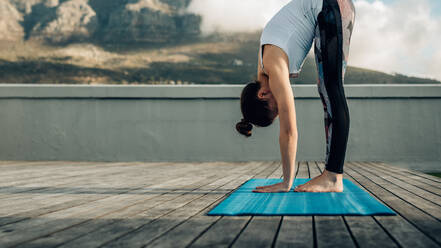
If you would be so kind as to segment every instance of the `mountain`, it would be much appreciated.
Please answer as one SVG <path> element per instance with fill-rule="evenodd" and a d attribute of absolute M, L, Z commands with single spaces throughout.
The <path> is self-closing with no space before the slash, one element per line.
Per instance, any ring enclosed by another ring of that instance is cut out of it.
<path fill-rule="evenodd" d="M 258 46 L 258 33 L 254 34 L 215 35 L 179 42 L 170 42 L 152 45 L 138 44 L 110 43 L 106 45 L 85 43 L 76 43 L 63 46 L 51 46 L 30 42 L 0 43 L 0 83 L 49 83 L 54 84 L 61 83 L 84 84 L 188 84 L 192 83 L 203 84 L 243 84 L 256 78 Z M 359 68 L 349 67 L 346 74 L 345 84 L 404 84 L 427 83 L 441 83 L 434 80 L 408 77 L 403 75 L 393 75 Z M 314 58 L 307 58 L 299 78 L 291 81 L 295 84 L 316 84 L 317 79 Z"/>
<path fill-rule="evenodd" d="M 21 40 L 24 35 L 24 30 L 21 24 L 20 24 L 23 20 L 23 15 L 16 9 L 14 5 L 7 1 L 2 0 L 0 3 L 0 40 L 7 40 L 12 41 Z"/>
<path fill-rule="evenodd" d="M 0 40 L 39 40 L 55 45 L 81 41 L 120 42 L 163 42 L 180 37 L 188 37 L 200 35 L 201 17 L 193 14 L 188 14 L 183 11 L 191 1 L 189 0 L 58 0 L 0 0 L 0 25 L 1 29 Z"/>
<path fill-rule="evenodd" d="M 160 83 L 242 84 L 248 81 L 255 79 L 260 32 L 246 33 L 200 35 L 201 17 L 184 11 L 192 0 L 0 0 L 0 83 L 112 83 L 117 84 Z M 439 81 L 383 73 L 360 68 L 348 67 L 345 84 L 440 83 Z M 317 75 L 313 58 L 307 58 L 299 79 L 291 80 L 297 84 L 315 84 Z"/>

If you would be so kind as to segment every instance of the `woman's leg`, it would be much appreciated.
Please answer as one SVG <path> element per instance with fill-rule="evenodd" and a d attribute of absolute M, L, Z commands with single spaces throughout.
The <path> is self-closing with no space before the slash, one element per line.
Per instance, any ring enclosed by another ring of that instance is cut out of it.
<path fill-rule="evenodd" d="M 343 191 L 343 168 L 345 157 L 349 131 L 349 113 L 343 86 L 347 58 L 354 20 L 355 14 L 353 5 L 351 0 L 323 0 L 323 8 L 318 17 L 318 22 L 315 39 L 315 51 L 316 63 L 319 75 L 318 80 L 318 90 L 324 109 L 324 113 L 326 141 L 326 170 L 319 176 L 300 186 L 296 187 L 295 191 L 306 192 L 339 192 Z"/>
<path fill-rule="evenodd" d="M 350 41 L 355 15 L 353 6 L 351 0 L 324 0 L 322 12 L 318 15 L 318 23 L 315 47 L 316 62 L 319 76 L 318 81 L 318 90 L 324 107 L 325 117 L 326 153 L 326 158 L 325 163 L 327 171 L 342 174 L 346 152 L 350 123 L 349 112 L 343 86 Z"/>

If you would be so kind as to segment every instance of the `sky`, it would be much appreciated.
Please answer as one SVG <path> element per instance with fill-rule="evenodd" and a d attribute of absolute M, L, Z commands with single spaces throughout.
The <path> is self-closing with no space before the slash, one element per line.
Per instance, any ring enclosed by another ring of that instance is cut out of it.
<path fill-rule="evenodd" d="M 356 10 L 356 19 L 351 44 L 349 59 L 349 65 L 391 73 L 398 73 L 408 75 L 441 80 L 441 20 L 441 0 L 353 0 Z M 261 30 L 266 24 L 289 0 L 193 0 L 188 9 L 189 12 L 200 14 L 203 18 L 202 31 L 207 34 L 215 31 L 238 32 Z"/>

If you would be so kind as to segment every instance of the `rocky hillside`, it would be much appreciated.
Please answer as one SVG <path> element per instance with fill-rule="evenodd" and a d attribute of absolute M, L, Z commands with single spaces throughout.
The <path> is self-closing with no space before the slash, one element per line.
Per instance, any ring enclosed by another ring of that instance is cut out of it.
<path fill-rule="evenodd" d="M 185 9 L 191 0 L 0 0 L 0 40 L 35 40 L 44 41 L 51 44 L 60 44 L 81 41 L 122 42 L 161 42 L 180 37 L 198 36 L 200 31 L 201 16 L 185 13 Z"/>

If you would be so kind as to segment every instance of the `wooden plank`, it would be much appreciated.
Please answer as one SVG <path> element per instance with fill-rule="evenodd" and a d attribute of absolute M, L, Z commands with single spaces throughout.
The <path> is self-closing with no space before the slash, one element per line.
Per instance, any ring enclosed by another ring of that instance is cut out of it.
<path fill-rule="evenodd" d="M 189 245 L 195 238 L 197 236 L 211 226 L 212 226 L 213 222 L 220 220 L 221 216 L 207 216 L 206 213 L 213 207 L 219 203 L 227 197 L 223 195 L 214 202 L 210 203 L 210 205 L 201 211 L 172 230 L 166 232 L 162 235 L 152 241 L 153 242 L 148 243 L 146 247 L 175 247 L 178 242 L 180 246 L 184 247 Z M 231 185 L 224 188 L 230 190 L 230 191 L 227 195 L 231 194 L 241 183 L 251 178 L 254 175 L 250 175 L 242 176 L 241 178 L 230 184 Z"/>
<path fill-rule="evenodd" d="M 8 192 L 6 192 L 0 203 L 0 209 L 13 209 L 17 212 L 22 211 L 28 211 L 30 207 L 34 206 L 38 203 L 41 203 L 47 206 L 53 202 L 57 202 L 60 197 L 74 196 L 85 190 L 81 188 L 81 185 L 87 185 L 90 189 L 94 184 L 97 185 L 102 184 L 104 178 L 109 178 L 112 176 L 128 175 L 130 171 L 110 171 L 106 173 L 87 173 L 87 167 L 82 169 L 86 171 L 82 177 L 78 177 L 76 181 L 69 180 L 55 181 L 50 178 L 46 178 L 42 177 L 40 184 L 33 182 L 32 181 L 33 187 L 28 188 L 14 187 L 10 188 Z M 106 171 L 107 167 L 100 170 Z M 133 169 L 132 174 L 136 175 Z M 11 196 L 6 197 L 7 193 Z M 13 213 L 9 211 L 9 215 Z M 91 180 L 92 177 L 95 180 Z"/>
<path fill-rule="evenodd" d="M 196 247 L 219 246 L 261 244 L 267 246 L 284 247 L 288 246 L 303 247 L 314 246 L 313 237 L 317 236 L 316 247 L 327 244 L 326 237 L 319 237 L 319 233 L 325 232 L 322 227 L 337 222 L 331 218 L 314 222 L 310 216 L 285 216 L 277 221 L 277 218 L 260 217 L 221 217 L 205 216 L 204 214 L 228 195 L 228 190 L 232 190 L 249 177 L 270 177 L 277 178 L 283 176 L 280 161 L 277 167 L 268 165 L 259 174 L 256 170 L 257 166 L 249 166 L 247 170 L 233 170 L 231 166 L 226 166 L 219 170 L 211 163 L 201 170 L 199 165 L 186 167 L 181 174 L 182 180 L 187 180 L 187 186 L 199 179 L 195 171 L 207 170 L 201 174 L 208 180 L 211 174 L 216 182 L 212 187 L 218 186 L 234 173 L 238 176 L 235 184 L 215 189 L 203 186 L 193 191 L 171 188 L 161 189 L 154 194 L 165 193 L 149 201 L 142 190 L 117 198 L 101 201 L 95 204 L 85 201 L 83 206 L 73 210 L 60 211 L 54 214 L 28 218 L 37 219 L 25 228 L 14 230 L 0 228 L 0 247 L 2 240 L 12 238 L 20 231 L 23 236 L 32 237 L 34 232 L 41 232 L 39 237 L 13 244 L 21 244 L 21 247 L 48 247 L 62 245 L 72 247 L 94 247 L 103 245 L 112 247 L 120 245 L 157 247 L 188 246 Z M 376 196 L 380 195 L 380 201 L 385 201 L 389 205 L 392 201 L 394 210 L 403 212 L 398 205 L 410 212 L 399 216 L 353 217 L 345 217 L 340 219 L 350 238 L 351 246 L 368 247 L 440 247 L 440 242 L 435 237 L 440 231 L 439 221 L 427 219 L 428 215 L 420 210 L 414 209 L 389 191 L 387 185 L 392 184 L 402 191 L 405 186 L 398 186 L 398 180 L 404 178 L 404 172 L 394 174 L 388 171 L 382 176 L 377 176 L 381 171 L 381 165 L 368 172 L 360 166 L 345 165 L 346 176 L 357 183 Z M 149 185 L 139 177 L 130 183 L 130 177 L 144 170 L 133 169 L 122 178 L 123 182 L 118 185 L 131 190 L 130 185 Z M 94 175 L 102 181 L 90 185 L 95 188 L 115 186 L 117 174 L 102 178 L 99 173 Z M 135 242 L 120 242 L 118 238 L 129 230 L 136 230 Z M 312 177 L 320 172 L 318 168 L 305 163 L 307 174 Z M 257 240 L 247 241 L 254 235 L 260 235 L 269 229 L 269 234 Z M 412 185 L 420 183 L 423 177 L 415 178 L 410 174 Z M 159 175 L 160 171 L 155 169 L 149 180 L 154 180 L 152 175 Z M 12 230 L 12 236 L 1 236 Z M 299 175 L 305 174 L 305 169 L 300 173 L 301 165 L 298 170 Z M 85 199 L 87 193 L 75 199 Z M 90 178 L 85 184 L 92 183 L 94 179 Z M 44 201 L 44 196 L 39 196 L 35 198 Z M 300 235 L 299 230 L 304 230 L 306 235 Z M 180 205 L 173 209 L 170 204 Z M 49 223 L 46 218 L 54 218 Z M 145 227 L 138 230 L 134 226 Z M 103 215 L 97 215 L 101 209 Z M 204 195 L 199 202 L 199 195 Z M 306 241 L 300 243 L 302 237 Z M 328 229 L 330 234 L 335 231 Z M 188 196 L 178 197 L 178 194 Z M 197 197 L 190 196 L 197 193 Z M 164 177 L 156 180 L 162 181 Z M 116 242 L 105 243 L 112 240 Z M 51 226 L 57 227 L 51 230 Z M 81 193 L 77 190 L 72 192 Z"/>
<path fill-rule="evenodd" d="M 393 166 L 389 164 L 382 162 L 376 162 L 379 164 L 385 165 L 391 167 L 392 167 L 397 171 L 415 176 L 420 178 L 427 179 L 431 182 L 437 184 L 433 184 L 439 187 L 441 184 L 441 178 L 427 174 L 418 171 L 412 170 L 410 170 L 396 166 Z"/>
<path fill-rule="evenodd" d="M 54 185 L 50 187 L 46 185 L 39 190 L 30 190 L 25 193 L 23 192 L 12 192 L 10 193 L 17 196 L 8 198 L 2 200 L 2 209 L 6 210 L 10 214 L 14 214 L 25 211 L 29 211 L 31 207 L 32 208 L 39 207 L 46 207 L 54 202 L 58 203 L 61 201 L 60 198 L 70 198 L 66 200 L 74 198 L 78 199 L 79 194 L 87 194 L 92 190 L 87 190 L 87 192 L 85 188 L 78 187 L 78 185 L 88 185 L 89 187 L 93 187 L 93 183 L 97 183 L 91 180 L 86 174 L 83 179 L 74 183 L 78 183 L 69 185 L 70 184 L 63 183 L 64 187 L 60 187 L 59 184 Z M 96 190 L 99 195 L 100 188 L 91 189 Z M 101 178 L 96 176 L 92 179 L 99 179 Z M 11 211 L 7 209 L 14 209 L 14 212 Z M 116 177 L 119 173 L 114 173 Z M 37 205 L 41 203 L 41 206 Z"/>
<path fill-rule="evenodd" d="M 382 248 L 391 247 L 399 247 L 397 244 L 385 231 L 376 221 L 373 216 L 345 216 L 344 218 L 359 248 L 382 247 Z"/>
<path fill-rule="evenodd" d="M 4 187 L 11 186 L 32 187 L 32 185 L 40 185 L 41 183 L 58 182 L 67 182 L 71 178 L 75 179 L 78 177 L 89 176 L 97 174 L 108 174 L 112 172 L 117 172 L 121 173 L 127 171 L 135 169 L 139 170 L 139 166 L 143 166 L 143 164 L 137 163 L 120 163 L 107 166 L 104 164 L 96 164 L 95 163 L 85 166 L 79 166 L 75 169 L 62 168 L 65 166 L 60 165 L 58 169 L 54 166 L 46 167 L 33 171 L 29 172 L 35 179 L 26 178 L 21 174 L 11 177 L 11 181 L 3 180 L 1 186 Z M 161 163 L 151 163 L 146 167 L 162 167 Z"/>
<path fill-rule="evenodd" d="M 282 216 L 253 216 L 251 220 L 246 227 L 242 231 L 237 238 L 232 244 L 233 247 L 241 247 L 249 243 L 251 247 L 256 246 L 261 247 L 274 245 L 277 238 L 279 229 L 282 221 Z M 297 168 L 299 168 L 299 163 L 297 163 Z M 256 233 L 260 233 L 260 234 L 256 236 Z"/>
<path fill-rule="evenodd" d="M 159 222 L 155 225 L 163 226 L 159 230 L 163 230 L 167 224 L 169 228 L 173 228 L 173 225 L 178 225 L 180 222 L 173 218 L 173 211 L 175 216 L 177 211 L 182 218 L 182 213 L 178 208 L 184 203 L 181 199 L 177 198 L 172 201 L 163 203 L 154 208 L 149 210 L 143 214 L 134 212 L 131 210 L 123 215 L 124 217 L 118 221 L 97 229 L 93 232 L 81 236 L 73 241 L 65 243 L 62 247 L 75 247 L 82 246 L 93 247 L 103 245 L 108 242 L 112 241 L 129 234 L 134 231 L 142 229 L 142 227 L 146 225 L 150 226 L 154 221 Z M 203 187 L 207 189 L 212 188 L 206 194 L 218 195 L 220 197 L 225 194 L 222 191 L 228 190 L 228 187 L 233 187 L 232 183 L 238 183 L 243 182 L 244 178 L 242 174 L 246 174 L 251 171 L 255 172 L 256 165 L 252 164 L 248 164 L 239 168 L 235 168 L 228 170 L 228 179 L 235 178 L 234 180 L 223 186 L 225 188 L 216 188 L 220 185 L 212 183 Z M 218 194 L 209 193 L 213 191 L 221 193 Z M 200 198 L 196 198 L 192 200 L 200 201 Z M 145 206 L 141 206 L 136 209 L 141 209 Z M 108 217 L 115 218 L 113 215 Z M 193 230 L 192 226 L 189 230 Z M 141 222 L 137 220 L 143 220 Z"/>
<path fill-rule="evenodd" d="M 265 168 L 267 169 L 261 171 L 257 174 L 252 177 L 253 178 L 267 178 L 275 172 L 278 168 L 279 163 L 277 162 L 265 162 L 264 165 L 269 166 Z"/>
<path fill-rule="evenodd" d="M 25 171 L 20 170 L 13 173 L 5 174 L 2 173 L 2 177 L 0 177 L 0 186 L 16 185 L 20 185 L 24 182 L 25 183 L 38 181 L 42 177 L 46 177 L 53 176 L 53 179 L 61 178 L 67 174 L 75 173 L 84 175 L 85 171 L 81 169 L 85 166 L 96 169 L 95 171 L 102 171 L 102 168 L 107 168 L 105 169 L 110 170 L 113 168 L 121 168 L 121 165 L 129 165 L 129 163 L 90 163 L 86 165 L 79 165 L 75 163 L 67 164 L 52 165 L 42 164 L 38 166 L 31 166 Z M 43 163 L 48 163 L 46 162 L 40 162 Z"/>
<path fill-rule="evenodd" d="M 16 172 L 19 171 L 25 171 L 30 168 L 32 168 L 31 164 L 37 167 L 40 165 L 44 165 L 45 164 L 44 161 L 29 162 L 23 161 L 21 162 L 11 162 L 1 165 L 2 175 L 0 175 L 0 179 L 1 178 L 10 174 L 18 173 Z"/>
<path fill-rule="evenodd" d="M 99 217 L 108 213 L 117 211 L 122 208 L 129 206 L 134 203 L 121 200 L 119 205 L 115 203 L 111 205 L 109 201 L 105 202 L 109 205 L 105 207 L 96 204 L 91 206 L 78 208 L 71 208 L 67 210 L 58 212 L 64 212 L 57 215 L 59 216 L 32 219 L 28 221 L 25 221 L 2 227 L 0 230 L 14 230 L 3 235 L 0 232 L 0 245 L 5 246 L 16 245 L 31 241 L 70 227 L 83 223 L 88 220 Z M 207 180 L 213 180 L 211 178 Z"/>
<path fill-rule="evenodd" d="M 440 247 L 441 245 L 430 238 L 422 232 L 419 228 L 415 228 L 415 226 L 413 223 L 405 221 L 402 218 L 394 216 L 376 216 L 375 218 L 383 227 L 396 241 L 401 247 L 407 248 L 411 248 L 422 247 L 420 248 L 429 247 Z"/>
<path fill-rule="evenodd" d="M 420 183 L 408 177 L 403 176 L 397 173 L 394 173 L 377 166 L 376 164 L 366 162 L 362 165 L 369 165 L 372 173 L 385 180 L 403 189 L 421 197 L 428 201 L 429 201 L 441 207 L 441 189 Z M 432 192 L 426 188 L 431 187 Z M 417 186 L 419 185 L 423 185 L 423 187 Z"/>
<path fill-rule="evenodd" d="M 14 163 L 1 166 L 4 171 L 0 177 L 2 180 L 7 177 L 12 176 L 27 174 L 44 169 L 55 169 L 55 170 L 63 168 L 67 169 L 71 169 L 76 166 L 79 165 L 105 164 L 109 164 L 111 163 L 95 162 L 73 162 L 51 161 L 39 161 L 35 162 L 30 162 Z M 50 173 L 50 171 L 46 171 L 46 173 Z"/>
<path fill-rule="evenodd" d="M 87 204 L 95 201 L 104 199 L 109 197 L 105 195 L 93 195 L 95 194 L 88 195 L 84 195 L 78 194 L 76 198 L 69 197 L 68 201 L 64 201 L 65 199 L 54 201 L 54 199 L 50 199 L 52 205 L 45 207 L 33 209 L 24 212 L 20 212 L 16 214 L 12 214 L 0 219 L 0 226 L 17 222 L 28 219 L 33 218 L 58 211 Z M 157 177 L 159 178 L 146 178 L 149 184 L 143 184 L 138 190 L 155 184 L 160 183 L 164 185 L 168 185 L 169 183 L 178 182 L 180 179 L 173 179 L 167 180 Z M 125 187 L 125 192 L 118 192 L 122 194 L 129 192 L 130 194 L 130 190 Z M 184 176 L 184 174 L 179 174 L 174 172 L 176 176 Z M 119 187 L 116 183 L 115 187 Z"/>
<path fill-rule="evenodd" d="M 13 164 L 17 164 L 27 162 L 29 161 L 17 161 L 19 160 L 15 161 L 11 161 L 3 160 L 1 161 L 0 162 L 0 166 L 7 166 Z"/>
<path fill-rule="evenodd" d="M 282 221 L 279 232 L 277 238 L 275 242 L 275 247 L 314 247 L 314 239 L 313 216 L 283 216 Z M 309 178 L 309 163 L 305 162 L 300 162 L 297 168 L 298 172 L 297 177 Z"/>
<path fill-rule="evenodd" d="M 108 171 L 110 168 L 102 167 L 99 171 L 102 173 L 96 173 L 94 168 L 89 174 L 86 170 L 90 167 L 83 168 L 84 174 L 76 180 L 72 181 L 67 180 L 63 180 L 62 183 L 53 180 L 49 178 L 42 178 L 44 184 L 40 185 L 36 183 L 36 186 L 41 187 L 41 190 L 35 190 L 23 191 L 13 192 L 16 194 L 20 193 L 18 196 L 7 198 L 9 200 L 20 205 L 25 206 L 24 202 L 20 202 L 20 200 L 25 201 L 28 199 L 34 203 L 36 199 L 32 199 L 32 195 L 38 195 L 41 191 L 42 195 L 55 194 L 62 195 L 79 194 L 85 191 L 77 185 L 85 185 L 89 188 L 93 186 L 98 187 L 113 185 L 115 180 L 112 176 L 119 178 L 122 177 L 137 177 L 144 176 L 145 173 L 140 173 L 139 170 L 143 168 L 147 168 L 150 170 L 165 170 L 172 167 L 166 166 L 162 167 L 145 166 L 139 165 L 130 170 L 125 167 L 120 166 L 121 170 L 116 171 L 112 170 Z M 142 180 L 149 180 L 149 174 L 146 174 L 146 177 Z M 49 199 L 44 199 L 49 202 L 53 202 Z M 24 192 L 28 192 L 30 194 L 25 194 Z M 14 206 L 7 206 L 9 207 L 16 207 Z M 7 207 L 2 205 L 3 208 Z"/>
<path fill-rule="evenodd" d="M 65 187 L 71 186 L 73 188 L 60 188 L 52 193 L 60 192 L 57 194 L 48 194 L 49 192 L 42 191 L 41 202 L 46 203 L 42 205 L 38 205 L 38 200 L 27 195 L 20 195 L 25 201 L 29 199 L 32 204 L 24 204 L 23 202 L 16 199 L 12 204 L 7 207 L 3 206 L 2 209 L 7 210 L 8 214 L 3 216 L 18 215 L 22 215 L 36 209 L 40 213 L 39 209 L 44 208 L 50 208 L 50 206 L 54 206 L 58 209 L 59 204 L 63 204 L 66 202 L 78 200 L 84 200 L 84 198 L 91 197 L 91 201 L 104 198 L 101 194 L 95 195 L 84 192 L 84 189 L 78 187 L 78 185 L 88 185 L 88 188 L 94 186 L 94 184 L 98 186 L 102 185 L 107 187 L 111 185 L 114 192 L 116 187 L 119 185 L 114 182 L 123 182 L 123 174 L 132 178 L 128 181 L 133 181 L 134 177 L 130 175 L 137 175 L 137 178 L 141 178 L 139 182 L 146 181 L 156 180 L 157 176 L 147 174 L 145 178 L 142 173 L 138 172 L 135 170 L 131 171 L 125 171 L 125 173 L 115 172 L 98 175 L 85 175 L 83 179 L 75 182 L 71 182 L 68 184 L 64 184 Z M 162 168 L 156 168 L 157 170 L 165 172 L 168 170 L 175 171 L 174 167 L 166 167 Z M 127 187 L 123 187 L 121 193 L 130 191 Z M 139 186 L 139 183 L 133 182 L 135 186 Z M 101 178 L 103 177 L 107 178 L 107 182 Z M 112 177 L 110 176 L 116 176 L 118 180 Z M 8 211 L 8 209 L 14 209 L 14 211 Z M 82 196 L 86 193 L 87 197 Z M 185 173 L 192 172 L 190 171 L 186 171 Z M 153 168 L 147 167 L 149 170 Z M 193 169 L 193 171 L 197 171 L 197 169 Z M 36 194 L 39 192 L 32 192 Z"/>
<path fill-rule="evenodd" d="M 50 177 L 44 177 L 42 174 L 39 180 L 32 180 L 25 184 L 4 187 L 0 191 L 3 195 L 1 198 L 3 203 L 4 202 L 8 203 L 12 202 L 16 202 L 22 206 L 28 206 L 17 201 L 22 194 L 26 193 L 36 194 L 43 191 L 45 195 L 51 190 L 56 192 L 61 191 L 66 194 L 70 192 L 65 190 L 60 186 L 73 185 L 78 189 L 78 185 L 83 185 L 87 181 L 91 181 L 88 178 L 93 177 L 100 180 L 93 181 L 93 183 L 102 182 L 101 178 L 105 178 L 112 175 L 118 176 L 119 175 L 126 175 L 129 170 L 127 166 L 121 167 L 126 164 L 122 163 L 119 165 L 120 169 L 116 171 L 106 167 L 102 167 L 97 169 L 90 170 L 89 172 L 85 169 L 81 175 L 73 175 L 64 176 L 56 178 Z M 29 199 L 29 196 L 26 196 L 21 199 Z M 91 182 L 87 182 L 89 186 L 90 183 Z M 70 179 L 74 179 L 73 181 Z M 6 206 L 2 206 L 3 208 Z M 30 200 L 35 201 L 31 199 Z"/>
<path fill-rule="evenodd" d="M 197 234 L 201 233 L 208 228 L 221 218 L 218 216 L 208 216 L 197 214 L 196 215 L 187 220 L 185 220 L 184 224 L 179 224 L 174 228 L 173 228 L 168 231 L 164 235 L 160 235 L 155 239 L 149 242 L 145 247 L 184 247 L 191 243 Z M 232 230 L 228 230 L 229 233 Z"/>
<path fill-rule="evenodd" d="M 179 225 L 184 223 L 189 219 L 196 215 L 204 213 L 214 202 L 218 201 L 224 197 L 224 195 L 214 194 L 206 194 L 197 200 L 168 214 L 153 222 L 144 225 L 131 232 L 128 233 L 115 239 L 103 245 L 107 247 L 113 247 L 142 246 L 146 245 L 160 237 Z M 222 189 L 230 189 L 232 190 L 242 184 L 249 176 L 240 176 L 228 185 L 219 187 Z M 276 168 L 272 168 L 271 172 Z M 176 241 L 172 244 L 176 245 Z M 213 217 L 218 219 L 219 217 Z"/>
<path fill-rule="evenodd" d="M 312 216 L 283 216 L 283 220 L 281 224 L 279 232 L 275 245 L 276 248 L 283 247 L 314 247 L 314 232 L 313 225 Z"/>
<path fill-rule="evenodd" d="M 271 247 L 275 240 L 276 236 L 281 220 L 281 216 L 254 216 L 244 230 L 233 244 L 232 247 Z"/>
<path fill-rule="evenodd" d="M 33 185 L 39 186 L 46 185 L 59 185 L 56 183 L 62 182 L 67 183 L 71 182 L 67 179 L 73 179 L 82 178 L 80 179 L 88 178 L 92 176 L 100 176 L 111 175 L 115 174 L 120 173 L 120 175 L 127 175 L 127 172 L 140 171 L 140 167 L 146 167 L 141 164 L 134 164 L 120 163 L 119 166 L 112 166 L 108 167 L 104 165 L 99 166 L 93 165 L 81 167 L 77 170 L 62 170 L 56 177 L 48 176 L 38 171 L 33 172 L 40 180 L 35 180 L 27 181 L 26 184 L 16 184 L 15 186 L 27 187 L 31 187 Z M 162 165 L 158 164 L 149 164 L 147 167 L 151 169 L 155 168 L 167 168 L 166 165 Z M 46 170 L 54 170 L 52 169 L 46 168 Z M 61 177 L 58 175 L 62 175 Z M 75 180 L 72 182 L 76 182 Z"/>
<path fill-rule="evenodd" d="M 317 247 L 356 247 L 356 245 L 352 239 L 350 234 L 346 226 L 342 217 L 340 216 L 314 216 L 315 225 L 317 242 Z"/>
<path fill-rule="evenodd" d="M 308 166 L 306 161 L 302 161 L 298 163 L 298 172 L 296 178 L 309 178 L 309 173 Z"/>
<path fill-rule="evenodd" d="M 439 222 L 432 219 L 427 215 L 412 205 L 400 199 L 385 189 L 374 183 L 363 174 L 361 174 L 352 169 L 352 163 L 348 163 L 345 167 L 345 173 L 372 195 L 388 206 L 396 211 L 400 215 L 394 216 L 376 216 L 374 217 L 393 239 L 402 247 L 435 247 L 439 246 L 435 240 L 436 236 L 439 232 Z"/>
<path fill-rule="evenodd" d="M 357 246 L 362 248 L 365 247 L 398 247 L 394 241 L 382 228 L 375 220 L 372 216 L 342 216 L 343 220 L 346 224 Z M 317 162 L 314 167 L 310 163 L 310 170 L 311 174 L 318 175 L 324 168 L 324 162 Z M 351 180 L 356 184 L 361 187 L 363 187 L 355 181 Z M 346 173 L 344 177 L 349 177 Z M 345 163 L 345 167 L 349 166 Z"/>
<path fill-rule="evenodd" d="M 62 229 L 74 224 L 69 221 L 83 221 L 95 215 L 102 214 L 103 210 L 114 208 L 118 208 L 122 204 L 128 204 L 123 200 L 131 198 L 136 199 L 137 195 L 116 195 L 118 196 L 110 197 L 102 201 L 98 201 L 87 206 L 82 206 L 79 208 L 71 208 L 67 210 L 49 214 L 43 220 L 47 227 L 48 228 L 41 228 L 41 219 L 37 220 L 24 221 L 24 223 L 17 223 L 13 225 L 14 232 L 8 233 L 8 239 L 2 239 L 2 241 L 9 242 L 13 242 L 14 241 L 19 242 L 21 237 L 28 238 L 37 235 L 41 235 L 41 233 L 35 231 L 34 227 L 38 227 L 40 232 L 49 232 L 49 229 Z M 66 219 L 63 223 L 57 223 L 53 221 L 48 221 L 52 218 Z M 201 181 L 202 182 L 211 181 L 217 176 L 211 176 Z M 210 176 L 217 173 L 212 171 L 210 173 L 206 172 L 204 173 Z M 194 181 L 194 178 L 189 178 L 189 181 Z M 182 179 L 175 178 L 181 181 L 186 181 Z M 99 204 L 105 204 L 105 206 L 99 206 Z M 3 228 L 11 228 L 10 225 Z M 23 233 L 29 233 L 26 237 Z M 14 236 L 15 232 L 19 235 Z M 36 222 L 31 224 L 28 222 Z M 112 202 L 114 204 L 108 204 Z"/>
<path fill-rule="evenodd" d="M 431 194 L 431 196 L 427 196 L 429 193 L 415 187 L 411 186 L 407 186 L 400 181 L 383 175 L 377 172 L 372 168 L 367 169 L 367 165 L 361 162 L 357 163 L 354 162 L 352 169 L 361 173 L 362 173 L 372 181 L 386 189 L 390 192 L 398 197 L 420 209 L 439 221 L 441 220 L 441 207 L 434 203 L 425 199 L 424 196 L 429 197 L 435 200 L 437 199 Z M 411 191 L 413 190 L 417 191 L 418 190 L 419 195 Z"/>
<path fill-rule="evenodd" d="M 191 242 L 189 247 L 200 247 L 223 246 L 229 246 L 234 243 L 243 231 L 247 229 L 248 224 L 252 221 L 253 217 L 245 216 L 222 216 L 219 221 L 215 223 L 207 230 Z M 281 163 L 278 161 L 273 163 L 273 165 L 264 170 L 251 178 L 266 178 L 280 171 Z M 220 232 L 226 229 L 232 229 L 228 232 Z"/>
<path fill-rule="evenodd" d="M 281 161 L 275 161 L 275 166 L 277 167 L 275 171 L 270 175 L 269 174 L 268 178 L 282 178 L 283 176 L 283 167 Z"/>
<path fill-rule="evenodd" d="M 310 178 L 314 178 L 322 174 L 322 170 L 317 166 L 317 162 L 308 162 L 308 166 L 310 175 Z"/>
<path fill-rule="evenodd" d="M 88 234 L 92 231 L 97 230 L 103 227 L 107 228 L 112 226 L 114 227 L 121 223 L 116 223 L 115 219 L 127 218 L 128 216 L 132 216 L 141 212 L 146 211 L 147 206 L 151 205 L 145 201 L 140 204 L 133 205 L 121 211 L 110 214 L 105 217 L 105 220 L 101 219 L 97 219 L 81 225 L 57 233 L 49 238 L 45 238 L 39 239 L 31 243 L 32 244 L 39 247 L 44 246 L 59 244 L 67 241 L 77 239 L 82 236 L 85 236 L 80 234 Z M 162 200 L 158 202 L 158 198 L 156 198 L 155 201 L 150 201 L 150 203 L 154 203 L 158 210 L 167 210 L 167 208 L 162 207 L 159 205 L 166 204 L 173 204 L 173 201 L 163 201 Z M 233 175 L 217 180 L 217 184 L 229 183 L 230 178 L 238 176 Z M 82 247 L 85 245 L 87 246 L 91 243 L 81 243 L 80 239 L 71 243 L 73 244 L 77 244 Z M 174 197 L 174 202 L 178 198 L 170 192 L 162 196 L 169 196 Z M 240 169 L 245 168 L 252 168 L 255 166 L 246 165 L 242 165 Z M 133 218 L 132 222 L 137 222 L 138 226 L 144 224 Z M 198 189 L 192 192 L 196 192 L 205 193 L 205 190 Z M 230 170 L 236 174 L 244 171 L 238 171 L 236 167 L 236 170 Z M 213 186 L 216 185 L 212 183 L 209 185 Z M 208 193 L 212 191 L 207 191 Z M 140 219 L 144 220 L 145 223 L 145 219 Z"/>
<path fill-rule="evenodd" d="M 423 177 L 413 176 L 412 174 L 408 173 L 404 173 L 400 171 L 396 171 L 393 167 L 387 166 L 382 163 L 367 163 L 375 167 L 385 173 L 391 176 L 401 180 L 406 181 L 410 184 L 419 188 L 440 196 L 441 196 L 441 184 L 437 185 L 437 183 L 432 183 L 435 185 L 432 185 L 430 180 L 422 178 Z"/>
<path fill-rule="evenodd" d="M 351 236 L 350 229 L 346 226 L 344 216 L 314 216 L 314 222 L 316 241 L 318 247 L 356 247 L 356 242 Z M 315 166 L 311 163 L 309 167 L 310 171 L 313 176 L 317 176 L 321 174 L 324 168 L 324 164 L 322 168 L 318 167 L 316 162 Z"/>
<path fill-rule="evenodd" d="M 192 247 L 217 247 L 228 246 L 235 238 L 240 231 L 250 222 L 251 218 L 246 216 L 222 216 L 218 219 L 212 219 L 212 224 L 207 228 L 201 232 L 197 232 L 196 238 L 193 233 L 191 236 L 195 237 L 187 244 Z M 162 240 L 171 238 L 175 236 L 175 233 L 170 232 L 161 239 L 154 243 L 161 243 L 161 247 L 165 244 L 160 242 Z M 186 223 L 181 226 L 180 230 L 190 230 L 191 224 Z M 260 177 L 263 176 L 260 172 L 258 175 L 251 176 L 254 178 L 258 176 Z M 226 198 L 229 194 L 222 198 L 219 202 Z M 262 172 L 266 171 L 267 174 L 269 172 L 266 170 L 262 171 Z M 271 169 L 271 166 L 267 167 Z"/>
<path fill-rule="evenodd" d="M 251 218 L 243 216 L 228 216 L 228 218 L 222 217 L 217 221 L 212 224 L 209 229 L 204 232 L 200 232 L 199 236 L 195 237 L 191 244 L 190 242 L 190 247 L 196 248 L 209 247 L 228 247 L 231 242 L 235 239 L 238 234 L 251 220 Z"/>
<path fill-rule="evenodd" d="M 25 171 L 29 169 L 33 169 L 40 166 L 45 166 L 49 163 L 60 163 L 57 161 L 51 161 L 53 162 L 45 161 L 4 161 L 2 165 L 2 175 L 6 175 L 11 172 L 18 171 Z"/>
<path fill-rule="evenodd" d="M 17 173 L 14 175 L 10 175 L 1 179 L 0 186 L 0 192 L 5 190 L 3 188 L 15 186 L 20 186 L 25 187 L 31 183 L 40 182 L 44 182 L 40 179 L 45 178 L 49 178 L 51 175 L 53 180 L 60 178 L 66 177 L 65 174 L 69 175 L 73 173 L 68 170 L 64 170 L 60 168 L 58 170 L 54 168 L 43 167 L 38 169 L 36 168 L 32 171 L 30 171 L 26 174 Z M 84 169 L 83 171 L 77 173 L 81 175 L 85 173 Z"/>

